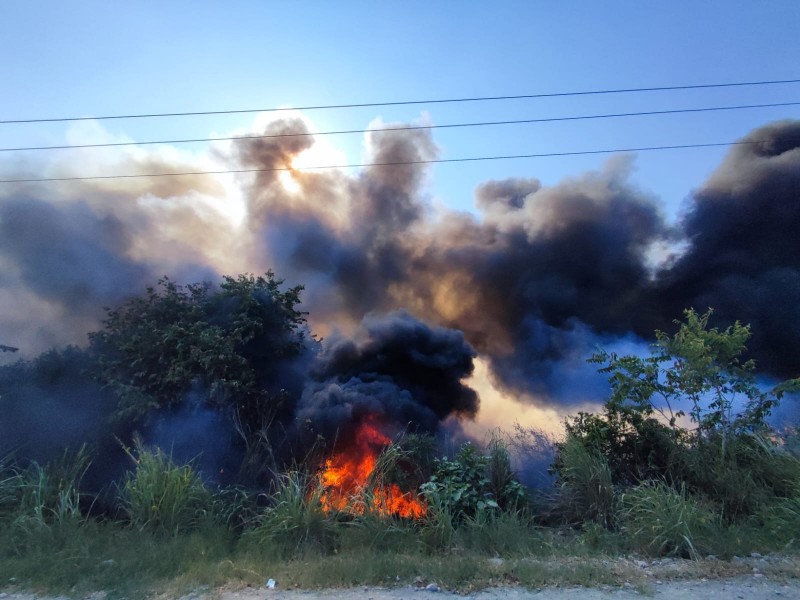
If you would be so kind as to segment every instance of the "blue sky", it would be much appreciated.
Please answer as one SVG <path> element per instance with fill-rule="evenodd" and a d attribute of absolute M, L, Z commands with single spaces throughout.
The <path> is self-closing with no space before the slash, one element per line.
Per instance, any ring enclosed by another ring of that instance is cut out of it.
<path fill-rule="evenodd" d="M 0 49 L 5 59 L 0 65 L 0 114 L 4 119 L 226 109 L 515 94 L 796 78 L 800 47 L 800 2 L 778 0 L 769 2 L 415 2 L 137 2 L 133 3 L 8 1 L 0 5 Z M 739 138 L 754 127 L 779 118 L 800 118 L 800 106 L 687 115 L 659 116 L 441 131 L 433 133 L 443 158 L 724 141 Z M 774 86 L 466 104 L 371 108 L 308 112 L 317 130 L 364 128 L 377 116 L 386 121 L 409 121 L 425 116 L 435 123 L 534 118 L 800 100 L 800 84 Z M 470 210 L 475 185 L 490 178 L 538 177 L 546 184 L 602 166 L 607 156 L 582 156 L 443 165 L 433 168 L 432 194 L 449 206 Z M 643 153 L 636 157 L 634 181 L 656 195 L 670 214 L 723 157 L 724 148 Z M 240 115 L 104 122 L 103 127 L 136 140 L 208 136 L 250 126 L 254 115 Z M 66 124 L 0 125 L 0 147 L 65 143 Z M 361 158 L 361 137 L 353 134 L 328 139 L 355 163 Z"/>
<path fill-rule="evenodd" d="M 0 120 L 244 109 L 565 92 L 800 78 L 800 2 L 793 0 L 752 1 L 484 2 L 275 2 L 146 1 L 126 2 L 0 1 Z M 197 263 L 231 274 L 275 258 L 263 255 L 260 222 L 248 236 L 219 226 L 218 212 L 206 224 L 201 185 L 191 180 L 175 202 L 158 180 L 126 180 L 89 188 L 91 215 L 80 201 L 84 188 L 61 182 L 33 188 L 43 201 L 75 200 L 62 240 L 42 240 L 37 223 L 23 249 L 0 245 L 0 340 L 34 353 L 50 345 L 85 340 L 85 332 L 97 327 L 95 308 L 120 293 L 116 264 L 159 274 Z M 800 117 L 800 105 L 791 107 L 441 130 L 432 133 L 442 159 L 735 141 L 768 121 Z M 305 112 L 317 131 L 364 129 L 377 121 L 446 124 L 800 101 L 800 84 L 781 85 L 471 103 L 373 107 Z M 255 113 L 75 123 L 0 124 L 0 148 L 121 139 L 150 140 L 220 136 L 254 129 Z M 428 194 L 432 200 L 454 209 L 472 211 L 475 187 L 489 180 L 533 176 L 548 185 L 604 167 L 608 154 L 447 164 L 431 166 Z M 684 200 L 725 157 L 726 147 L 635 153 L 631 181 L 654 197 L 667 215 L 676 216 Z M 0 179 L 22 173 L 42 177 L 67 162 L 70 174 L 121 174 L 110 150 L 91 153 L 0 153 Z M 45 276 L 50 263 L 67 264 L 64 287 L 100 281 L 86 308 L 56 300 L 56 286 Z M 520 405 L 510 396 L 502 396 L 484 418 L 517 414 L 522 421 L 560 423 L 563 415 L 554 408 Z M 336 315 L 324 270 L 292 283 L 308 284 L 306 298 Z M 363 135 L 324 137 L 350 164 L 364 161 Z M 579 339 L 557 375 L 581 388 L 585 366 Z M 490 386 L 489 363 L 479 362 L 473 384 L 484 400 L 497 392 Z M 436 318 L 464 304 L 440 277 L 443 306 L 430 313 Z M 102 228 L 106 211 L 121 224 L 123 242 Z M 211 162 L 207 145 L 191 145 L 199 169 Z M 568 323 L 555 332 L 572 341 L 583 330 Z M 16 188 L 0 188 L 0 199 L 17 207 Z M 495 332 L 504 305 L 488 316 L 487 331 Z M 396 247 L 406 252 L 405 232 L 399 232 Z M 635 347 L 638 341 L 625 335 L 617 341 Z M 364 225 L 352 212 L 345 213 L 349 223 Z M 549 275 L 547 264 L 529 280 Z M 42 246 L 44 259 L 27 261 Z M 324 312 L 314 327 L 330 321 Z M 185 206 L 196 220 L 179 211 Z"/>

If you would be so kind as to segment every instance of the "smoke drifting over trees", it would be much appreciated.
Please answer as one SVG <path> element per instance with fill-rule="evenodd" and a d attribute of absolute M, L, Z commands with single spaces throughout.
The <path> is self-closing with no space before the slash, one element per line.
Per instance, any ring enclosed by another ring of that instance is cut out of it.
<path fill-rule="evenodd" d="M 745 139 L 761 143 L 736 146 L 704 186 L 695 194 L 693 203 L 682 223 L 682 230 L 690 245 L 689 251 L 662 272 L 655 287 L 656 296 L 666 299 L 659 306 L 663 313 L 674 311 L 677 305 L 705 307 L 714 307 L 720 320 L 730 321 L 737 319 L 752 324 L 754 335 L 751 345 L 761 368 L 783 377 L 796 376 L 800 370 L 798 347 L 800 343 L 800 245 L 796 234 L 800 229 L 800 121 L 787 121 L 766 126 L 751 133 Z"/>
<path fill-rule="evenodd" d="M 475 192 L 480 217 L 433 207 L 426 196 L 427 167 L 423 164 L 366 167 L 355 176 L 336 170 L 279 172 L 315 143 L 313 136 L 238 140 L 215 154 L 230 167 L 264 171 L 240 175 L 235 187 L 245 206 L 241 225 L 225 215 L 231 189 L 188 179 L 149 190 L 88 184 L 53 196 L 48 188 L 5 186 L 0 192 L 0 332 L 3 341 L 32 355 L 54 344 L 81 343 L 83 334 L 99 327 L 103 306 L 114 306 L 163 275 L 186 282 L 218 278 L 219 274 L 274 270 L 291 285 L 304 284 L 302 309 L 308 311 L 311 329 L 328 337 L 308 369 L 296 369 L 295 420 L 316 419 L 322 431 L 376 406 L 401 427 L 408 420 L 429 431 L 450 415 L 474 416 L 479 398 L 461 381 L 471 374 L 475 355 L 487 359 L 497 383 L 508 390 L 535 393 L 540 402 L 558 404 L 601 400 L 591 382 L 573 370 L 571 386 L 564 383 L 565 374 L 597 343 L 610 344 L 649 336 L 691 306 L 701 311 L 713 305 L 720 320 L 753 323 L 752 352 L 767 375 L 800 375 L 800 244 L 800 122 L 773 123 L 747 136 L 762 143 L 733 147 L 721 165 L 693 195 L 683 219 L 675 226 L 659 211 L 658 200 L 629 183 L 627 159 L 611 159 L 604 169 L 544 187 L 536 178 L 486 182 Z M 438 156 L 429 131 L 385 131 L 367 136 L 368 163 L 421 162 Z M 266 134 L 308 131 L 303 119 L 291 118 L 268 123 Z M 656 260 L 663 247 L 675 249 Z"/>

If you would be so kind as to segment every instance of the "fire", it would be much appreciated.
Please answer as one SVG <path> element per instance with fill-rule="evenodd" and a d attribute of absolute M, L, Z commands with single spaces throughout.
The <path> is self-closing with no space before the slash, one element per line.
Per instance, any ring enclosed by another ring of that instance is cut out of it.
<path fill-rule="evenodd" d="M 326 460 L 320 474 L 320 483 L 322 487 L 321 501 L 325 512 L 336 511 L 345 511 L 362 514 L 367 507 L 363 504 L 369 501 L 371 509 L 383 515 L 394 515 L 406 518 L 421 518 L 427 511 L 427 506 L 416 494 L 409 492 L 404 493 L 396 484 L 376 485 L 371 489 L 367 489 L 370 484 L 380 452 L 391 443 L 391 439 L 381 432 L 374 418 L 365 418 L 355 433 L 353 443 L 345 450 L 335 454 Z"/>

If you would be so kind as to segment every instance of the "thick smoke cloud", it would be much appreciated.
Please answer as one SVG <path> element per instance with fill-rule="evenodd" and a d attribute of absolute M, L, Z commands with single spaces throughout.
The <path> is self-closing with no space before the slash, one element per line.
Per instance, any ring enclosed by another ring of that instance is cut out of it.
<path fill-rule="evenodd" d="M 431 327 L 402 311 L 381 317 L 367 316 L 353 339 L 342 339 L 328 344 L 312 373 L 312 378 L 302 396 L 297 413 L 298 424 L 303 427 L 309 426 L 329 439 L 348 437 L 354 427 L 366 416 L 376 417 L 388 424 L 414 431 L 434 433 L 440 422 L 450 416 L 475 417 L 479 404 L 477 393 L 462 382 L 473 372 L 474 350 L 467 344 L 461 332 L 441 327 Z"/>
<path fill-rule="evenodd" d="M 456 307 L 448 322 L 463 329 L 479 350 L 492 357 L 495 373 L 506 384 L 521 390 L 547 391 L 550 367 L 580 348 L 591 347 L 592 333 L 621 335 L 630 330 L 638 293 L 646 283 L 648 275 L 644 259 L 649 246 L 666 232 L 654 202 L 625 183 L 625 171 L 611 164 L 607 171 L 566 182 L 554 188 L 537 188 L 523 198 L 517 197 L 496 183 L 481 190 L 481 199 L 488 210 L 482 223 L 468 223 L 451 233 L 451 239 L 473 239 L 472 244 L 454 248 L 446 239 L 430 254 L 436 270 L 453 264 L 459 281 L 468 283 L 457 296 L 477 295 L 468 311 Z"/>
<path fill-rule="evenodd" d="M 534 178 L 487 182 L 476 191 L 481 217 L 444 211 L 436 214 L 425 200 L 425 166 L 417 164 L 398 168 L 372 167 L 352 179 L 336 173 L 297 173 L 298 194 L 285 193 L 276 179 L 250 200 L 259 204 L 259 218 L 250 224 L 282 272 L 308 285 L 310 310 L 324 321 L 355 324 L 370 311 L 406 310 L 425 320 L 463 331 L 469 343 L 490 360 L 496 381 L 513 390 L 538 393 L 558 402 L 584 402 L 593 394 L 564 393 L 560 365 L 620 339 L 650 339 L 655 328 L 671 329 L 671 321 L 690 305 L 701 311 L 713 305 L 722 323 L 738 319 L 752 323 L 756 336 L 751 344 L 765 369 L 777 375 L 798 374 L 796 325 L 786 326 L 796 312 L 798 248 L 793 239 L 799 220 L 797 122 L 785 122 L 752 133 L 748 140 L 767 140 L 759 144 L 735 146 L 726 161 L 693 198 L 686 217 L 676 227 L 669 224 L 651 196 L 629 183 L 629 161 L 622 157 L 610 161 L 604 169 L 546 187 Z M 388 131 L 371 134 L 369 162 L 413 161 L 437 153 L 428 133 Z M 655 270 L 651 258 L 657 249 L 688 242 L 688 251 Z M 251 161 L 263 155 L 273 160 L 282 151 L 246 152 Z M 246 163 L 271 168 L 276 163 Z"/>
<path fill-rule="evenodd" d="M 287 170 L 299 154 L 316 146 L 314 135 L 238 140 L 214 154 L 230 168 L 258 169 L 226 187 L 195 178 L 130 183 L 86 182 L 69 192 L 37 188 L 0 190 L 0 343 L 18 347 L 28 358 L 54 344 L 85 343 L 85 332 L 98 328 L 104 306 L 112 306 L 165 274 L 182 283 L 272 269 L 290 285 L 304 284 L 303 309 L 309 311 L 311 329 L 328 337 L 319 363 L 310 360 L 291 369 L 297 399 L 296 423 L 332 432 L 360 411 L 377 410 L 402 428 L 411 423 L 430 432 L 450 414 L 473 416 L 478 409 L 477 396 L 460 382 L 470 375 L 475 354 L 487 360 L 496 383 L 509 390 L 534 395 L 539 402 L 569 406 L 602 399 L 605 384 L 582 360 L 597 345 L 617 347 L 646 342 L 655 328 L 668 329 L 684 308 L 713 306 L 721 324 L 736 319 L 753 324 L 751 348 L 767 375 L 800 375 L 800 244 L 800 122 L 772 123 L 747 137 L 760 143 L 736 145 L 706 184 L 692 194 L 683 219 L 674 226 L 659 212 L 657 200 L 630 183 L 627 158 L 612 159 L 603 169 L 548 186 L 533 178 L 486 182 L 475 192 L 479 216 L 434 207 L 428 198 L 426 161 L 439 153 L 427 131 L 376 131 L 367 136 L 365 163 L 417 163 L 368 167 L 353 176 L 337 170 Z M 136 156 L 127 160 L 136 170 L 200 170 L 160 157 Z M 286 118 L 266 125 L 266 135 L 310 132 L 303 118 Z M 653 266 L 654 248 L 686 246 L 665 264 Z M 245 218 L 240 225 L 225 211 L 241 198 Z"/>
<path fill-rule="evenodd" d="M 152 273 L 144 266 L 126 258 L 125 253 L 131 242 L 120 220 L 112 216 L 101 217 L 90 210 L 87 205 L 80 203 L 65 209 L 34 198 L 15 198 L 0 204 L 0 252 L 9 263 L 15 267 L 21 281 L 42 298 L 73 307 L 75 311 L 96 310 L 100 307 L 115 304 L 121 297 L 139 290 L 152 278 Z"/>
<path fill-rule="evenodd" d="M 426 169 L 418 164 L 371 167 L 352 179 L 337 172 L 294 172 L 291 176 L 299 189 L 298 193 L 287 190 L 280 176 L 271 170 L 258 175 L 248 197 L 251 231 L 255 239 L 255 246 L 289 277 L 306 285 L 308 292 L 306 300 L 320 321 L 345 319 L 355 326 L 369 311 L 400 309 L 404 306 L 389 300 L 392 288 L 403 288 L 407 284 L 413 253 L 415 230 L 424 226 L 426 209 L 419 196 Z M 420 132 L 407 132 L 396 135 L 372 134 L 368 162 L 387 163 L 419 161 L 435 157 L 436 150 L 428 134 Z M 273 169 L 286 167 L 289 156 L 311 145 L 310 139 L 289 137 L 263 140 L 242 139 L 236 147 L 245 168 Z M 270 134 L 303 131 L 302 124 L 295 119 L 275 123 L 266 131 Z"/>
<path fill-rule="evenodd" d="M 48 351 L 30 362 L 20 362 L 0 368 L 0 458 L 4 459 L 10 456 L 38 461 L 42 463 L 61 458 L 66 451 L 76 453 L 84 444 L 93 455 L 92 465 L 85 482 L 91 489 L 98 489 L 122 472 L 124 454 L 114 435 L 123 435 L 123 428 L 113 424 L 110 417 L 114 406 L 114 396 L 88 375 L 93 363 L 87 353 L 73 346 L 60 351 Z"/>
<path fill-rule="evenodd" d="M 786 121 L 764 127 L 752 132 L 742 141 L 747 143 L 735 147 L 705 185 L 695 193 L 694 200 L 682 224 L 690 249 L 660 275 L 656 290 L 656 303 L 662 316 L 678 314 L 682 308 L 691 306 L 703 311 L 707 306 L 714 307 L 719 323 L 729 323 L 736 319 L 751 324 L 754 335 L 750 344 L 760 367 L 775 375 L 792 377 L 800 375 L 800 322 L 798 311 L 800 304 L 800 168 L 800 121 Z"/>
<path fill-rule="evenodd" d="M 53 346 L 86 343 L 86 332 L 98 328 L 106 307 L 112 307 L 166 275 L 185 282 L 212 279 L 219 270 L 212 258 L 217 240 L 236 250 L 229 236 L 214 228 L 220 218 L 212 219 L 208 200 L 221 189 L 192 177 L 172 179 L 164 178 L 147 187 L 144 180 L 131 179 L 128 186 L 117 181 L 73 182 L 66 186 L 0 185 L 0 336 L 28 359 Z M 114 161 L 95 152 L 80 152 L 75 165 L 31 165 L 21 174 L 67 176 L 76 174 L 71 168 L 86 170 L 88 166 L 106 165 L 111 172 L 129 173 L 190 170 L 186 165 L 159 157 L 132 155 Z"/>
<path fill-rule="evenodd" d="M 347 178 L 337 173 L 301 173 L 296 180 L 302 191 L 297 196 L 286 192 L 272 172 L 259 179 L 250 200 L 258 216 L 250 225 L 284 275 L 306 284 L 311 314 L 325 321 L 355 324 L 369 311 L 407 310 L 418 317 L 463 331 L 476 350 L 492 359 L 495 374 L 505 385 L 521 390 L 547 392 L 550 366 L 565 356 L 592 347 L 585 332 L 622 334 L 633 329 L 634 306 L 650 275 L 644 258 L 651 244 L 666 236 L 666 227 L 653 200 L 626 183 L 627 161 L 616 161 L 605 170 L 544 189 L 536 179 L 490 182 L 478 189 L 478 205 L 484 212 L 483 221 L 467 214 L 434 214 L 424 197 L 426 166 L 418 164 L 367 168 L 359 177 Z M 384 131 L 371 134 L 369 163 L 412 162 L 437 155 L 428 132 Z M 244 167 L 271 169 L 283 164 L 297 142 L 274 140 L 241 140 Z M 296 131 L 297 123 L 285 123 L 285 127 Z"/>

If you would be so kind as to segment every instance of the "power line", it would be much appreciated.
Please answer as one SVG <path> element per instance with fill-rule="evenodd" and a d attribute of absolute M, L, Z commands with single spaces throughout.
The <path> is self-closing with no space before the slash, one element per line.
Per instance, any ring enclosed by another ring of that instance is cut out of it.
<path fill-rule="evenodd" d="M 796 83 L 800 82 L 800 79 L 788 79 L 750 82 L 736 82 L 690 85 L 627 88 L 561 92 L 518 95 L 472 97 L 360 103 L 316 105 L 293 108 L 271 108 L 181 112 L 111 115 L 88 117 L 56 117 L 0 120 L 0 124 L 12 124 L 101 120 L 151 118 L 237 114 L 294 110 L 304 111 L 317 110 L 393 106 L 494 101 L 610 94 L 684 90 L 756 86 Z"/>
<path fill-rule="evenodd" d="M 470 157 L 408 161 L 395 161 L 389 162 L 315 166 L 298 168 L 288 167 L 280 167 L 178 172 L 141 174 L 127 174 L 88 176 L 40 178 L 25 178 L 0 180 L 0 184 L 19 183 L 63 182 L 78 181 L 163 177 L 209 175 L 318 170 L 411 165 L 472 162 L 532 158 L 556 157 L 618 153 L 700 148 L 741 145 L 751 145 L 769 142 L 769 140 L 750 140 L 746 141 L 724 142 L 637 147 L 576 151 Z"/>
<path fill-rule="evenodd" d="M 776 107 L 797 106 L 800 102 L 783 102 L 777 103 L 679 109 L 588 115 L 526 119 L 445 124 L 396 126 L 377 129 L 360 129 L 329 131 L 313 133 L 307 132 L 219 137 L 145 141 L 66 145 L 20 147 L 14 148 L 0 148 L 0 152 L 33 151 L 111 147 L 208 142 L 256 139 L 267 139 L 347 134 L 378 133 L 398 131 L 421 130 L 526 124 L 567 121 L 675 114 Z"/>

